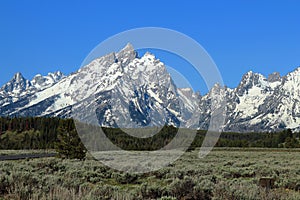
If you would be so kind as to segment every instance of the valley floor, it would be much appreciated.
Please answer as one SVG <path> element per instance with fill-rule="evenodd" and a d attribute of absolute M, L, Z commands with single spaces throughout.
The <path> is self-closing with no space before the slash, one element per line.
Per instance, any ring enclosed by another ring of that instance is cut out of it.
<path fill-rule="evenodd" d="M 92 159 L 86 159 L 85 161 L 54 158 L 42 158 L 11 161 L 0 161 L 0 199 L 229 199 L 300 199 L 300 149 L 267 149 L 249 148 L 245 149 L 237 148 L 215 148 L 210 154 L 203 159 L 199 159 L 197 150 L 186 153 L 174 163 L 158 171 L 145 174 L 130 174 L 117 171 L 104 166 L 99 162 Z M 269 190 L 260 186 L 259 181 L 263 176 L 274 180 L 274 186 Z M 25 151 L 0 151 L 0 155 L 29 153 Z"/>

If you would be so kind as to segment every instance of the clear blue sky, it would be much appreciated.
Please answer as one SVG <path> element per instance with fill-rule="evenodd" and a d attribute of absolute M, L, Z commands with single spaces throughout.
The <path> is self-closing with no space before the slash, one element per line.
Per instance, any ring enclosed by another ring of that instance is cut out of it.
<path fill-rule="evenodd" d="M 53 71 L 60 70 L 67 74 L 77 70 L 83 60 L 94 47 L 108 37 L 128 29 L 147 26 L 155 26 L 173 29 L 189 35 L 201 44 L 211 56 L 219 68 L 225 84 L 231 87 L 237 86 L 243 74 L 250 70 L 266 75 L 275 71 L 285 74 L 300 66 L 300 1 L 263 1 L 259 0 L 239 1 L 164 1 L 160 0 L 142 1 L 81 1 L 75 0 L 63 1 L 53 0 L 49 1 L 31 0 L 22 1 L 8 0 L 0 0 L 0 85 L 4 84 L 17 72 L 22 72 L 25 77 L 30 79 L 37 73 L 46 74 Z M 170 66 L 177 64 L 166 58 L 161 59 Z M 195 89 L 205 90 L 200 83 Z M 194 81 L 193 86 L 198 84 Z"/>

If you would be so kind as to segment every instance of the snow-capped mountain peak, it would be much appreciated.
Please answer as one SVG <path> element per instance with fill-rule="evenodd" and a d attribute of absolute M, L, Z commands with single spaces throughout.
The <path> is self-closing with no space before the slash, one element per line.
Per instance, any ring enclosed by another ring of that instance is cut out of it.
<path fill-rule="evenodd" d="M 40 91 L 42 91 L 54 85 L 58 82 L 65 77 L 60 71 L 54 73 L 50 73 L 46 76 L 43 76 L 39 74 L 35 76 L 34 77 L 31 81 L 25 78 L 24 77 L 21 73 L 16 73 L 11 80 L 7 82 L 4 86 L 1 87 L 0 92 L 0 107 L 9 105 L 30 97 L 34 94 Z M 7 115 L 9 115 L 9 109 L 6 114 Z"/>
<path fill-rule="evenodd" d="M 243 75 L 242 79 L 240 83 L 236 89 L 237 93 L 239 96 L 243 96 L 243 95 L 248 93 L 249 90 L 255 87 L 257 87 L 261 89 L 266 89 L 269 85 L 268 80 L 267 82 L 266 76 L 265 78 L 262 74 L 251 72 L 253 71 L 249 71 L 249 72 L 244 75 Z"/>
<path fill-rule="evenodd" d="M 6 83 L 6 84 L 2 86 L 0 90 L 0 94 L 4 95 L 5 96 L 10 95 L 15 97 L 16 96 L 20 95 L 25 91 L 31 86 L 31 83 L 27 80 L 25 79 L 21 73 L 16 73 L 11 80 Z"/>
<path fill-rule="evenodd" d="M 63 78 L 64 78 L 64 75 L 59 71 L 52 73 L 48 73 L 48 75 L 46 76 L 42 76 L 41 74 L 37 74 L 30 82 L 33 87 L 38 90 L 45 89 L 53 85 L 59 81 Z"/>
<path fill-rule="evenodd" d="M 121 51 L 105 55 L 94 60 L 74 73 L 65 76 L 60 72 L 50 73 L 45 76 L 38 74 L 30 81 L 26 79 L 19 73 L 15 74 L 13 78 L 0 89 L 0 115 L 5 116 L 11 115 L 32 116 L 48 116 L 69 117 L 73 116 L 72 111 L 94 107 L 98 123 L 103 126 L 139 127 L 150 126 L 160 126 L 167 124 L 178 126 L 207 129 L 210 123 L 211 114 L 225 99 L 227 115 L 224 126 L 224 131 L 269 131 L 280 130 L 285 128 L 300 129 L 300 67 L 285 76 L 275 73 L 271 74 L 267 78 L 261 74 L 250 71 L 243 76 L 237 88 L 230 89 L 217 84 L 205 95 L 201 96 L 190 88 L 177 88 L 166 68 L 165 64 L 149 52 L 139 57 L 131 44 L 127 44 Z M 79 116 L 85 112 L 78 112 Z"/>
<path fill-rule="evenodd" d="M 116 54 L 116 57 L 118 60 L 120 62 L 125 66 L 130 63 L 133 59 L 137 57 L 137 53 L 134 49 L 132 45 L 129 42 L 123 49 Z"/>
<path fill-rule="evenodd" d="M 22 82 L 24 79 L 23 75 L 19 72 L 15 74 L 13 78 L 13 80 L 15 80 L 17 82 Z"/>
<path fill-rule="evenodd" d="M 299 83 L 300 79 L 300 67 L 297 68 L 297 69 L 289 73 L 285 76 L 284 75 L 284 80 L 287 81 L 292 81 L 296 83 Z"/>

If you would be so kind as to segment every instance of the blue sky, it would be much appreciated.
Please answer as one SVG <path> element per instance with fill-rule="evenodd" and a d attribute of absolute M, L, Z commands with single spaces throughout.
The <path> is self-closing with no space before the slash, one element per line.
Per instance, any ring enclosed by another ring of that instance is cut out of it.
<path fill-rule="evenodd" d="M 67 74 L 77 70 L 84 59 L 93 48 L 102 41 L 115 34 L 129 29 L 148 26 L 157 26 L 177 30 L 195 39 L 206 49 L 217 65 L 223 77 L 224 83 L 230 87 L 236 87 L 243 74 L 250 70 L 267 75 L 277 70 L 283 75 L 293 70 L 300 65 L 300 1 L 261 1 L 257 0 L 247 1 L 159 1 L 155 0 L 147 1 L 60 1 L 56 0 L 48 1 L 29 0 L 25 1 L 3 0 L 0 3 L 0 85 L 10 80 L 14 73 L 21 72 L 25 77 L 30 79 L 37 73 L 46 74 L 53 71 L 60 70 Z M 184 62 L 175 61 L 162 53 L 162 60 L 167 64 L 179 70 L 185 68 Z M 192 79 L 192 85 L 204 93 L 205 87 L 202 83 L 198 84 L 197 79 Z"/>

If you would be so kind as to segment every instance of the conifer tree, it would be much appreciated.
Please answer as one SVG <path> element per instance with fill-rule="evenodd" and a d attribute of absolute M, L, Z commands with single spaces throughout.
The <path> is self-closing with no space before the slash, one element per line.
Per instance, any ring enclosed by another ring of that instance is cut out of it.
<path fill-rule="evenodd" d="M 84 159 L 86 155 L 86 149 L 76 131 L 74 123 L 72 119 L 68 119 L 66 120 L 62 120 L 60 121 L 58 129 L 57 128 L 58 134 L 58 141 L 56 144 L 56 149 L 59 154 L 59 156 L 63 158 L 74 159 Z"/>

